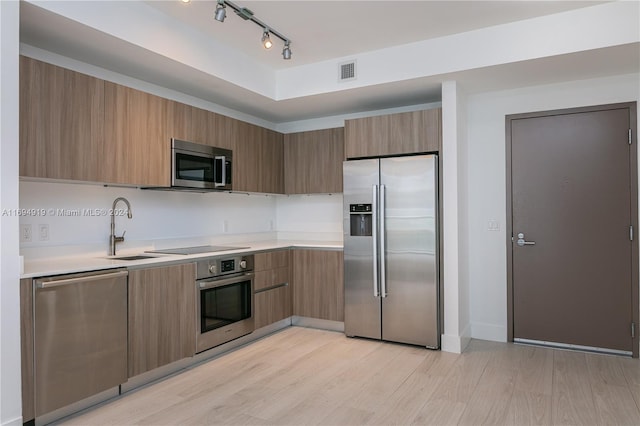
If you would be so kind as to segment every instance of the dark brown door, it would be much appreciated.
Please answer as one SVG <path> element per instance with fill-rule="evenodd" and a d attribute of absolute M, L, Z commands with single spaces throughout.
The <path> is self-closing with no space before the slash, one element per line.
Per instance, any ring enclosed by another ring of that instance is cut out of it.
<path fill-rule="evenodd" d="M 507 137 L 510 141 L 511 167 L 511 227 L 513 239 L 511 246 L 511 273 L 513 338 L 606 349 L 631 353 L 633 348 L 632 325 L 638 306 L 633 242 L 631 238 L 631 226 L 636 223 L 637 211 L 635 146 L 628 143 L 635 107 L 626 105 L 514 116 L 507 117 Z"/>

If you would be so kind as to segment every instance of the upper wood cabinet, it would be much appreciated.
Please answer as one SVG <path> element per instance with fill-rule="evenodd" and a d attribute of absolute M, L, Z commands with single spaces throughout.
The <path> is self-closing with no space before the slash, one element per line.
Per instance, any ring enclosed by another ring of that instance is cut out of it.
<path fill-rule="evenodd" d="M 344 159 L 344 128 L 336 128 L 323 130 L 294 133 L 284 135 L 284 168 L 285 194 L 339 193 L 343 191 L 343 180 L 342 163 Z"/>
<path fill-rule="evenodd" d="M 233 154 L 233 190 L 238 191 L 271 193 L 284 193 L 283 154 L 283 134 L 244 122 L 238 121 L 235 129 L 235 146 Z"/>
<path fill-rule="evenodd" d="M 20 176 L 57 179 L 68 179 L 84 181 L 103 181 L 103 163 L 102 156 L 104 141 L 104 111 L 105 89 L 104 81 L 29 58 L 20 56 L 20 104 L 19 121 L 20 125 L 19 172 Z"/>
<path fill-rule="evenodd" d="M 107 165 L 103 174 L 105 182 L 149 186 L 168 186 L 170 182 L 170 138 L 167 128 L 169 101 L 153 95 L 109 82 L 105 82 L 105 141 L 102 161 Z"/>
<path fill-rule="evenodd" d="M 189 264 L 133 270 L 129 272 L 128 294 L 129 302 L 128 341 L 129 355 L 128 360 L 129 378 L 181 359 L 194 356 L 196 348 L 196 311 L 195 264 Z"/>
<path fill-rule="evenodd" d="M 345 158 L 358 158 L 430 152 L 436 152 L 440 150 L 441 142 L 441 108 L 433 109 L 349 120 L 345 121 Z"/>

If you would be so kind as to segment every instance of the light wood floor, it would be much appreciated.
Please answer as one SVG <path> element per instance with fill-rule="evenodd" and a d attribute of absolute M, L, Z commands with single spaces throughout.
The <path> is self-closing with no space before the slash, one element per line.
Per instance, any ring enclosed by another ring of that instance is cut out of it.
<path fill-rule="evenodd" d="M 396 344 L 349 338 L 340 333 L 296 327 L 291 327 L 212 361 L 131 393 L 67 421 L 68 425 L 200 425 L 204 424 L 251 425 L 314 425 L 407 424 L 464 425 L 497 424 L 520 425 L 537 424 L 640 425 L 640 361 L 633 359 L 473 340 L 466 352 L 460 355 Z"/>

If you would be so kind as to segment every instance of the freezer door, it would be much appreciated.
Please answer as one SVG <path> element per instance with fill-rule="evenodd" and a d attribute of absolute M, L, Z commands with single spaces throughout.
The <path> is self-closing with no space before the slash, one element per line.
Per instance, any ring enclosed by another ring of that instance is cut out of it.
<path fill-rule="evenodd" d="M 376 281 L 377 264 L 374 254 L 376 241 L 377 227 L 374 216 L 376 217 L 374 193 L 379 185 L 379 160 L 358 160 L 343 162 L 344 187 L 343 196 L 344 267 L 345 296 L 345 335 L 381 339 L 380 297 L 376 296 L 379 291 Z"/>
<path fill-rule="evenodd" d="M 385 273 L 381 285 L 382 291 L 382 339 L 434 348 L 439 347 L 438 309 L 437 228 L 437 156 L 423 156 L 388 158 L 380 160 L 381 179 L 381 249 L 381 262 Z"/>

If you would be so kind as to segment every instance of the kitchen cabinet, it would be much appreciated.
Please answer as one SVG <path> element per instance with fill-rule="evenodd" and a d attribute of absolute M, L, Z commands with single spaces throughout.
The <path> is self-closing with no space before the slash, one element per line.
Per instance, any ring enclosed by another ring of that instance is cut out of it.
<path fill-rule="evenodd" d="M 33 286 L 32 279 L 20 279 L 20 319 L 21 341 L 21 373 L 22 395 L 22 419 L 25 423 L 35 418 L 35 404 L 34 397 L 35 393 L 34 382 L 34 323 L 33 300 Z"/>
<path fill-rule="evenodd" d="M 329 129 L 288 134 L 284 135 L 284 177 L 286 194 L 339 193 L 343 192 L 342 165 L 344 158 L 344 128 Z"/>
<path fill-rule="evenodd" d="M 210 144 L 211 137 L 210 136 L 209 115 L 214 113 L 205 110 L 178 102 L 172 101 L 168 101 L 168 131 L 169 139 L 174 138 L 186 141 L 203 144 Z"/>
<path fill-rule="evenodd" d="M 441 108 L 362 118 L 345 121 L 345 158 L 359 158 L 417 153 L 436 152 L 440 150 L 442 134 L 441 125 Z"/>
<path fill-rule="evenodd" d="M 189 263 L 180 265 L 134 270 L 129 271 L 129 286 L 128 290 L 129 300 L 129 355 L 128 360 L 129 378 L 181 359 L 194 356 L 196 347 L 195 264 Z"/>
<path fill-rule="evenodd" d="M 284 193 L 283 154 L 283 134 L 244 122 L 238 121 L 235 130 L 235 146 L 233 154 L 234 167 L 233 176 L 233 191 L 240 191 L 266 193 Z"/>
<path fill-rule="evenodd" d="M 104 114 L 105 86 L 102 80 L 29 58 L 20 56 L 20 108 L 19 117 L 20 135 L 19 158 L 19 176 L 86 181 L 104 181 L 103 174 L 105 169 L 102 154 L 104 147 Z"/>
<path fill-rule="evenodd" d="M 109 82 L 105 82 L 105 140 L 102 160 L 106 166 L 103 176 L 105 182 L 146 186 L 168 186 L 170 182 L 170 138 L 167 127 L 169 104 L 168 100 L 143 92 Z"/>
<path fill-rule="evenodd" d="M 254 304 L 255 328 L 257 329 L 292 316 L 292 307 L 290 277 L 290 250 L 286 249 L 254 254 L 254 261 Z"/>
<path fill-rule="evenodd" d="M 294 249 L 292 258 L 293 270 L 293 315 L 337 321 L 344 321 L 344 264 L 342 251 L 307 249 Z"/>

